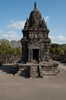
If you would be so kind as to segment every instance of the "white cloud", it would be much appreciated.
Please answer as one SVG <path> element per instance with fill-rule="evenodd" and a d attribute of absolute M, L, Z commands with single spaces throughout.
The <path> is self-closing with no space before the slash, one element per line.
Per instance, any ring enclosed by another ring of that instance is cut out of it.
<path fill-rule="evenodd" d="M 1 31 L 0 29 L 0 33 L 3 33 L 2 29 Z"/>
<path fill-rule="evenodd" d="M 11 20 L 9 25 L 7 25 L 7 28 L 19 30 L 22 30 L 24 27 L 26 21 L 15 21 Z M 47 16 L 44 18 L 47 23 L 49 22 L 49 16 Z"/>
<path fill-rule="evenodd" d="M 56 38 L 53 36 L 52 36 L 48 36 L 52 39 Z"/>
<path fill-rule="evenodd" d="M 47 23 L 48 23 L 50 17 L 48 16 L 47 16 L 44 18 Z"/>
<path fill-rule="evenodd" d="M 6 33 L 1 36 L 9 38 L 13 38 L 17 37 L 17 35 L 15 31 L 10 31 Z"/>
<path fill-rule="evenodd" d="M 62 41 L 66 41 L 66 37 L 61 36 L 57 36 L 57 40 L 58 39 Z"/>
<path fill-rule="evenodd" d="M 4 31 L 2 35 L 1 33 L 0 39 L 4 39 L 11 40 L 19 40 L 20 38 L 16 32 L 14 31 L 9 31 L 5 33 Z"/>
<path fill-rule="evenodd" d="M 52 42 L 58 43 L 63 44 L 61 43 L 66 43 L 66 37 L 62 36 L 49 36 Z"/>
<path fill-rule="evenodd" d="M 11 29 L 23 29 L 25 22 L 26 21 L 19 21 L 13 22 L 15 21 L 10 21 L 10 23 L 7 27 Z"/>

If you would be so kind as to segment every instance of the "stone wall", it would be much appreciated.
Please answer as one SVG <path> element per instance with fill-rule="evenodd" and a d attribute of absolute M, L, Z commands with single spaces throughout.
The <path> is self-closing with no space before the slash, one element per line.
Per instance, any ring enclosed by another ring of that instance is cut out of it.
<path fill-rule="evenodd" d="M 18 61 L 21 60 L 22 55 L 20 54 L 13 54 L 15 55 L 11 54 L 0 54 L 0 62 L 3 64 L 13 63 Z"/>

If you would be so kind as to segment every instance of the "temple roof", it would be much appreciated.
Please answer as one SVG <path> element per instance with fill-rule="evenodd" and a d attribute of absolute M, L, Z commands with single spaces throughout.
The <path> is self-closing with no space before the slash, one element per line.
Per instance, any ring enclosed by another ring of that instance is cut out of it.
<path fill-rule="evenodd" d="M 25 24 L 25 27 L 23 28 L 27 29 L 30 28 L 28 29 L 33 28 L 34 30 L 34 28 L 38 29 L 36 28 L 45 28 L 46 29 L 47 28 L 46 24 L 43 17 L 43 20 L 40 12 L 37 8 L 36 2 L 35 1 L 34 6 L 33 12 L 32 10 L 29 17 L 29 20 L 28 18 Z"/>
<path fill-rule="evenodd" d="M 42 20 L 41 14 L 39 10 L 37 9 L 36 2 L 34 3 L 34 7 L 33 11 L 31 11 L 30 15 L 29 20 L 35 19 L 38 20 Z"/>

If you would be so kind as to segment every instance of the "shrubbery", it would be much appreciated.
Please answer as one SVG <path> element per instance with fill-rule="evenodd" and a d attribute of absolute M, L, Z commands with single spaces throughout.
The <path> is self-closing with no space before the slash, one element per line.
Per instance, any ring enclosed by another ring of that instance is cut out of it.
<path fill-rule="evenodd" d="M 64 55 L 66 52 L 66 44 L 61 44 L 63 45 L 57 44 L 51 44 L 50 52 L 51 54 L 55 54 Z"/>
<path fill-rule="evenodd" d="M 9 42 L 2 41 L 0 44 L 0 54 L 21 54 L 22 52 L 22 48 L 21 47 L 15 48 L 17 47 L 14 48 L 10 46 Z"/>

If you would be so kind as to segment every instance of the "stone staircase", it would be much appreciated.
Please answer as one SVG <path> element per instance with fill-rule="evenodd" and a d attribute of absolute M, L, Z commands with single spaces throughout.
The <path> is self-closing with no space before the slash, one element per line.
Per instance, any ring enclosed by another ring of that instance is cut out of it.
<path fill-rule="evenodd" d="M 38 77 L 38 75 L 37 70 L 38 72 L 37 66 L 30 66 L 30 77 L 34 78 Z"/>
<path fill-rule="evenodd" d="M 34 65 L 30 67 L 30 75 L 32 78 L 43 77 L 42 72 L 41 66 L 36 66 Z"/>

